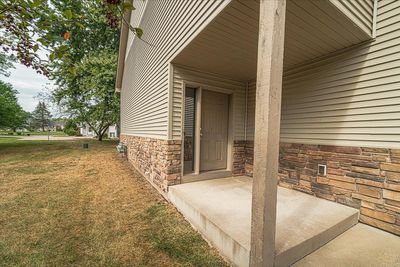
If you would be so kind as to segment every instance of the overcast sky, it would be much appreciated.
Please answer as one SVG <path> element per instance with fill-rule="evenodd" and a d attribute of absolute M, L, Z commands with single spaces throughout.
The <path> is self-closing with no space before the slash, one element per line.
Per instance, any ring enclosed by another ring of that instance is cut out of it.
<path fill-rule="evenodd" d="M 14 89 L 15 89 L 19 92 L 18 97 L 19 102 L 25 111 L 32 112 L 37 104 L 38 100 L 34 98 L 37 94 L 43 90 L 47 86 L 52 85 L 52 82 L 48 80 L 45 76 L 37 74 L 33 69 L 25 67 L 26 66 L 16 63 L 14 63 L 15 69 L 11 69 L 11 75 L 8 77 L 1 76 L 0 79 L 13 85 Z"/>

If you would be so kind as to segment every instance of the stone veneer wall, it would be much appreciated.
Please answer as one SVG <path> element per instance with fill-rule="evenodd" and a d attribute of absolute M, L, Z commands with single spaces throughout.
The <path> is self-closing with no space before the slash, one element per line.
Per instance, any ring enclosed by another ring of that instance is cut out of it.
<path fill-rule="evenodd" d="M 235 176 L 239 176 L 243 175 L 252 176 L 253 154 L 253 142 L 251 141 L 240 140 L 236 140 L 234 141 L 233 152 L 233 167 L 232 174 Z"/>
<path fill-rule="evenodd" d="M 239 140 L 234 140 L 233 151 L 233 164 L 232 173 L 234 176 L 238 176 L 245 175 L 245 166 L 247 154 L 246 151 L 247 141 Z"/>
<path fill-rule="evenodd" d="M 153 184 L 164 192 L 167 192 L 168 186 L 180 183 L 181 177 L 181 141 L 173 140 L 165 140 L 150 138 L 125 135 L 121 134 L 120 139 L 123 144 L 127 147 L 127 158 L 134 166 L 140 172 Z"/>
<path fill-rule="evenodd" d="M 281 143 L 279 159 L 279 182 L 281 186 L 301 191 L 322 198 L 356 208 L 360 210 L 360 221 L 400 236 L 400 150 L 380 148 L 352 147 L 296 144 Z M 241 171 L 237 170 L 235 176 L 244 174 L 252 177 L 253 161 L 253 141 L 242 142 L 235 151 L 240 151 L 245 159 L 240 156 L 240 166 L 245 166 Z M 317 176 L 317 164 L 327 164 L 327 176 Z"/>

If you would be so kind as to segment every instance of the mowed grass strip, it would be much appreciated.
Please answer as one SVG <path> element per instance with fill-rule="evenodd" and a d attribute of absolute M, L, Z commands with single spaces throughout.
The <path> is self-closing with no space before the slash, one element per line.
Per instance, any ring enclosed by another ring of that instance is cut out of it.
<path fill-rule="evenodd" d="M 0 266 L 226 266 L 225 262 L 191 227 L 175 209 L 169 204 L 124 160 L 115 153 L 115 143 L 90 141 L 88 150 L 82 149 L 82 141 L 19 141 L 14 138 L 0 138 Z"/>

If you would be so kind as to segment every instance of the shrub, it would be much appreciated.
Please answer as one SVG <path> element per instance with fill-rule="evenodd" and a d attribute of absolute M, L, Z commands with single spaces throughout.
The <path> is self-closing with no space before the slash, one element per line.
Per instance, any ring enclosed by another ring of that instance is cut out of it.
<path fill-rule="evenodd" d="M 75 120 L 73 119 L 68 119 L 65 124 L 64 133 L 68 135 L 69 136 L 75 136 L 79 134 L 79 129 Z"/>
<path fill-rule="evenodd" d="M 79 134 L 79 131 L 77 129 L 69 128 L 65 128 L 64 131 L 64 133 L 68 135 L 69 136 L 75 136 Z"/>

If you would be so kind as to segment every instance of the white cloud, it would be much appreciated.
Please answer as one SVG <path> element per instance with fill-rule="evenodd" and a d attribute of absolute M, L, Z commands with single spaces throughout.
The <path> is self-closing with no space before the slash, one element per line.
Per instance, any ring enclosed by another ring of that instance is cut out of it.
<path fill-rule="evenodd" d="M 53 82 L 43 75 L 37 74 L 36 71 L 21 64 L 14 64 L 16 68 L 11 70 L 11 75 L 8 77 L 1 77 L 2 80 L 9 83 L 13 85 L 14 89 L 15 89 L 19 92 L 18 96 L 18 100 L 21 105 L 23 109 L 30 112 L 34 110 L 34 109 L 37 104 L 38 100 L 33 98 L 46 87 L 53 85 Z"/>

